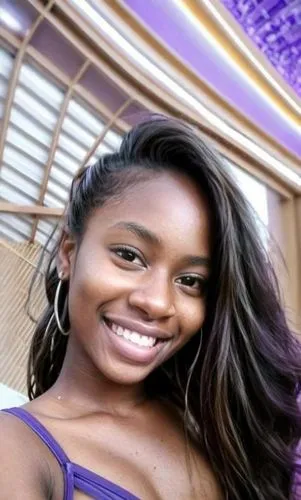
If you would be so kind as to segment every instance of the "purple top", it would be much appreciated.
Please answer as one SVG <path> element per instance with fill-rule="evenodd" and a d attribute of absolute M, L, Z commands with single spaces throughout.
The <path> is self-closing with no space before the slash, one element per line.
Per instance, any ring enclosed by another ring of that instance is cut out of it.
<path fill-rule="evenodd" d="M 60 465 L 64 476 L 64 500 L 73 500 L 74 489 L 77 489 L 87 494 L 97 500 L 140 500 L 136 496 L 119 486 L 81 466 L 70 461 L 66 454 L 54 438 L 42 424 L 32 415 L 22 408 L 10 408 L 2 411 L 14 415 L 20 419 L 34 431 L 47 446 L 56 458 Z"/>

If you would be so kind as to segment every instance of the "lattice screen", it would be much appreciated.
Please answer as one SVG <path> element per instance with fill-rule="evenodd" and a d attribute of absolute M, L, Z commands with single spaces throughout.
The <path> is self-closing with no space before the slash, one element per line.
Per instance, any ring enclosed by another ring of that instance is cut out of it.
<path fill-rule="evenodd" d="M 25 305 L 29 287 L 41 250 L 41 246 L 24 243 L 8 243 L 0 240 L 0 274 L 1 278 L 0 295 L 0 382 L 26 395 L 26 368 L 29 345 L 33 333 L 34 325 L 25 311 Z M 31 311 L 34 317 L 38 317 L 45 304 L 45 298 L 43 294 L 43 288 L 41 284 L 34 287 Z"/>

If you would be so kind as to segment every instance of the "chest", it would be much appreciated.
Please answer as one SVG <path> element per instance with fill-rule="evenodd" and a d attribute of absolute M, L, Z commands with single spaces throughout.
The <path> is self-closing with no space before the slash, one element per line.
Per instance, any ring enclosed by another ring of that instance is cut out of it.
<path fill-rule="evenodd" d="M 122 422 L 114 423 L 105 420 L 101 422 L 80 425 L 72 421 L 68 426 L 54 426 L 52 432 L 65 451 L 71 461 L 89 470 L 132 493 L 143 500 L 163 500 L 167 499 L 182 500 L 201 498 L 193 493 L 184 440 L 180 433 L 167 427 L 158 428 L 155 424 L 152 430 Z M 55 489 L 54 500 L 62 498 L 63 485 L 61 470 L 53 463 L 53 474 L 55 478 Z M 77 490 L 74 497 L 77 500 L 90 498 L 89 496 Z"/>

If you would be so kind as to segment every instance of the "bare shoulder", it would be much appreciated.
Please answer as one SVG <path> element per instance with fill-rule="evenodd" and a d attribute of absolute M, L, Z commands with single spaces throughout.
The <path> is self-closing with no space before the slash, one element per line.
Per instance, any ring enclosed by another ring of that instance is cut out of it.
<path fill-rule="evenodd" d="M 16 500 L 20 498 L 20 492 L 22 492 L 22 500 L 38 500 L 50 498 L 50 475 L 47 464 L 47 461 L 43 459 L 43 452 L 38 440 L 29 428 L 28 430 L 25 425 L 15 417 L 1 412 L 0 417 L 0 455 L 1 459 L 0 478 L 0 500 L 5 499 Z"/>

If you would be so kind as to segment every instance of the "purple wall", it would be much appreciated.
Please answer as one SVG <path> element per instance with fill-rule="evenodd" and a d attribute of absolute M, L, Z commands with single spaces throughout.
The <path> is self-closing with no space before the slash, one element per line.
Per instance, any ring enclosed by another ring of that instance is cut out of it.
<path fill-rule="evenodd" d="M 146 9 L 145 2 L 138 0 L 123 0 L 145 23 L 158 36 L 184 60 L 191 66 L 200 77 L 210 85 L 224 98 L 238 109 L 253 122 L 290 150 L 298 155 L 301 155 L 301 134 L 292 126 L 269 104 L 260 95 L 240 74 L 236 72 L 230 64 L 225 61 L 205 37 L 185 16 L 172 0 L 148 0 Z"/>
<path fill-rule="evenodd" d="M 249 36 L 266 56 L 278 71 L 287 81 L 301 98 L 301 4 L 300 0 L 221 0 L 230 11 Z"/>

